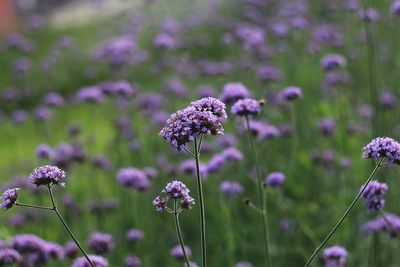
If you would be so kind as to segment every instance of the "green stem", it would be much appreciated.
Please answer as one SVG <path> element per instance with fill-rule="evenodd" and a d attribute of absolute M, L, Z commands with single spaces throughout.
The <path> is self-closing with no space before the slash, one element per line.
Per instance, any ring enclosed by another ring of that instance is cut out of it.
<path fill-rule="evenodd" d="M 53 207 L 53 209 L 56 214 L 65 228 L 69 234 L 70 236 L 78 247 L 89 263 L 92 267 L 96 267 L 90 259 L 87 254 L 82 247 L 79 242 L 76 238 L 67 224 L 59 212 L 55 203 L 53 195 L 50 184 L 48 187 L 48 189 L 49 193 Z"/>
<path fill-rule="evenodd" d="M 345 219 L 354 207 L 357 202 L 374 176 L 375 176 L 381 165 L 384 159 L 385 158 L 381 158 L 376 165 L 374 169 L 368 178 L 366 182 L 362 188 L 353 200 L 352 202 L 340 219 L 332 229 L 322 243 L 316 249 L 304 266 L 304 267 L 308 267 L 316 256 L 326 244 L 335 233 Z"/>
<path fill-rule="evenodd" d="M 26 207 L 39 209 L 50 210 L 54 210 L 54 208 L 52 207 L 41 206 L 26 204 L 18 202 L 16 202 L 15 205 L 17 206 Z"/>
<path fill-rule="evenodd" d="M 174 217 L 176 228 L 177 233 L 178 237 L 184 257 L 187 267 L 190 267 L 190 262 L 185 250 L 185 247 L 184 242 L 182 236 L 179 220 L 178 215 L 179 217 L 179 213 L 177 207 L 177 201 L 175 198 L 174 203 Z"/>
<path fill-rule="evenodd" d="M 257 178 L 257 182 L 259 198 L 260 203 L 262 212 L 260 213 L 262 221 L 263 232 L 264 236 L 265 258 L 265 266 L 272 266 L 271 252 L 270 249 L 268 222 L 266 206 L 266 198 L 264 194 L 264 190 L 262 181 L 261 172 L 256 151 L 255 145 L 252 133 L 251 134 L 250 124 L 248 116 L 245 116 L 247 129 L 248 134 L 251 148 L 252 155 L 256 170 Z"/>
<path fill-rule="evenodd" d="M 201 248 L 202 262 L 202 266 L 205 267 L 207 266 L 206 257 L 206 235 L 205 216 L 205 212 L 203 195 L 202 180 L 200 170 L 199 154 L 201 147 L 198 147 L 197 142 L 197 138 L 194 139 L 195 153 L 196 172 L 197 180 L 197 184 L 199 197 L 201 226 Z"/>

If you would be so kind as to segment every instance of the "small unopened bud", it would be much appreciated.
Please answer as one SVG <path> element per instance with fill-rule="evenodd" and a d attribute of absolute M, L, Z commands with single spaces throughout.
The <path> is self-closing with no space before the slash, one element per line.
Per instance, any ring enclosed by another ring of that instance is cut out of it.
<path fill-rule="evenodd" d="M 248 197 L 247 197 L 243 199 L 243 201 L 246 205 L 250 205 L 252 203 L 250 198 Z"/>

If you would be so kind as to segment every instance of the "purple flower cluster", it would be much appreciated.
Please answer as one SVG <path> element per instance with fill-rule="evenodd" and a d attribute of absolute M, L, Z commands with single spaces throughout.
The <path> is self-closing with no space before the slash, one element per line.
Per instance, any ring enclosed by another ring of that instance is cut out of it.
<path fill-rule="evenodd" d="M 323 252 L 323 259 L 325 263 L 324 267 L 345 267 L 345 262 L 348 255 L 348 253 L 346 249 L 340 246 L 331 246 L 333 247 L 326 248 Z"/>
<path fill-rule="evenodd" d="M 346 60 L 342 55 L 336 54 L 329 54 L 325 56 L 324 56 L 321 61 L 321 65 L 322 69 L 326 71 L 330 71 L 336 69 L 340 67 L 344 67 L 346 64 Z"/>
<path fill-rule="evenodd" d="M 155 207 L 157 211 L 162 212 L 167 208 L 168 201 L 172 199 L 175 201 L 179 200 L 181 209 L 191 209 L 195 202 L 193 198 L 189 194 L 190 190 L 180 181 L 174 180 L 166 185 L 166 186 L 161 192 L 164 196 L 157 196 L 152 202 Z"/>
<path fill-rule="evenodd" d="M 181 245 L 178 245 L 174 247 L 170 250 L 170 255 L 174 258 L 179 260 L 184 259 L 184 256 L 183 251 L 181 247 Z M 187 256 L 190 257 L 192 254 L 191 248 L 187 246 L 184 247 Z"/>
<path fill-rule="evenodd" d="M 275 138 L 279 137 L 281 135 L 280 130 L 276 127 L 268 123 L 260 121 L 256 121 L 252 120 L 249 124 L 251 133 L 255 136 L 258 141 Z"/>
<path fill-rule="evenodd" d="M 227 104 L 232 104 L 236 102 L 236 101 L 240 99 L 247 98 L 251 95 L 250 94 L 248 90 L 242 83 L 238 82 L 236 83 L 228 83 L 224 85 L 222 94 L 220 96 L 221 101 Z"/>
<path fill-rule="evenodd" d="M 9 249 L 5 248 L 7 249 L 0 249 L 0 266 L 11 265 L 15 264 L 16 266 L 22 262 L 23 258 L 21 254 L 17 251 L 13 249 Z"/>
<path fill-rule="evenodd" d="M 302 98 L 303 95 L 301 89 L 298 87 L 294 86 L 290 86 L 283 89 L 279 94 L 281 98 L 287 101 L 291 101 L 300 98 Z"/>
<path fill-rule="evenodd" d="M 147 190 L 150 186 L 150 181 L 144 171 L 133 167 L 126 167 L 128 168 L 123 168 L 118 171 L 117 175 L 117 179 L 119 183 L 126 187 L 136 189 L 142 192 Z"/>
<path fill-rule="evenodd" d="M 231 108 L 231 113 L 236 116 L 254 116 L 258 114 L 261 110 L 262 105 L 261 105 L 260 101 L 248 98 L 244 98 L 246 99 L 239 99 Z"/>
<path fill-rule="evenodd" d="M 96 255 L 88 255 L 89 258 L 92 263 L 97 267 L 107 267 L 108 265 L 108 261 L 104 257 Z M 71 266 L 72 267 L 91 267 L 91 265 L 90 265 L 85 257 L 80 257 L 76 259 L 75 259 Z"/>
<path fill-rule="evenodd" d="M 220 191 L 224 194 L 228 196 L 236 196 L 241 194 L 244 190 L 240 183 L 236 182 L 228 181 L 222 181 L 220 185 Z"/>
<path fill-rule="evenodd" d="M 96 254 L 101 255 L 107 254 L 109 252 L 114 248 L 114 244 L 112 235 L 107 233 L 97 232 L 93 232 L 89 237 L 87 241 L 87 244 Z"/>
<path fill-rule="evenodd" d="M 232 162 L 239 161 L 243 159 L 243 154 L 237 149 L 233 147 L 229 147 L 231 148 L 227 148 L 219 153 L 215 155 L 207 162 L 206 167 L 207 173 L 213 173 L 217 172 L 224 167 L 227 163 Z"/>
<path fill-rule="evenodd" d="M 251 263 L 247 262 L 239 262 L 234 266 L 237 267 L 253 267 L 253 265 Z"/>
<path fill-rule="evenodd" d="M 395 14 L 396 15 L 400 15 L 400 1 L 398 0 L 396 0 L 392 3 L 391 8 L 391 13 Z"/>
<path fill-rule="evenodd" d="M 383 216 L 379 216 L 379 217 L 364 224 L 361 229 L 361 232 L 366 235 L 374 234 L 380 232 L 385 232 L 391 237 L 396 237 L 400 235 L 400 217 L 394 214 L 388 213 L 384 213 Z"/>
<path fill-rule="evenodd" d="M 395 140 L 391 138 L 387 137 L 378 137 L 374 139 L 363 148 L 362 156 L 366 159 L 368 158 L 372 158 L 376 159 L 381 158 L 385 158 L 390 162 L 398 164 L 400 164 L 400 144 Z"/>
<path fill-rule="evenodd" d="M 124 266 L 127 267 L 140 267 L 141 265 L 141 261 L 139 257 L 135 256 L 129 256 L 125 258 Z"/>
<path fill-rule="evenodd" d="M 65 177 L 66 173 L 62 170 L 55 166 L 49 165 L 45 165 L 34 169 L 34 170 L 29 176 L 28 180 L 33 184 L 37 186 L 44 185 L 54 185 L 58 184 L 62 186 L 63 186 L 63 182 L 62 181 Z"/>
<path fill-rule="evenodd" d="M 385 202 L 384 196 L 386 193 L 388 189 L 388 187 L 386 183 L 381 183 L 377 181 L 371 181 L 367 186 L 362 195 L 365 204 L 368 208 L 369 212 L 377 212 L 383 209 Z"/>
<path fill-rule="evenodd" d="M 138 229 L 134 228 L 132 229 L 130 229 L 126 234 L 127 241 L 128 240 L 134 242 L 140 240 L 144 238 L 144 232 Z"/>
<path fill-rule="evenodd" d="M 102 91 L 99 87 L 95 86 L 91 86 L 82 88 L 77 92 L 76 97 L 77 101 L 80 102 L 99 103 L 103 101 L 104 100 L 104 96 Z"/>
<path fill-rule="evenodd" d="M 280 187 L 284 182 L 286 178 L 285 174 L 284 174 L 281 172 L 271 172 L 265 179 L 265 184 L 270 187 Z"/>
<path fill-rule="evenodd" d="M 0 198 L 3 202 L 0 206 L 2 208 L 6 210 L 10 209 L 17 201 L 18 196 L 18 192 L 20 188 L 14 188 L 10 189 L 7 189 Z"/>
<path fill-rule="evenodd" d="M 198 134 L 215 135 L 222 135 L 224 131 L 221 120 L 225 117 L 224 104 L 213 98 L 206 98 L 195 102 L 190 106 L 171 115 L 167 121 L 167 125 L 161 130 L 160 134 L 167 142 L 171 143 L 173 148 L 179 151 L 183 150 L 188 142 L 193 141 Z"/>

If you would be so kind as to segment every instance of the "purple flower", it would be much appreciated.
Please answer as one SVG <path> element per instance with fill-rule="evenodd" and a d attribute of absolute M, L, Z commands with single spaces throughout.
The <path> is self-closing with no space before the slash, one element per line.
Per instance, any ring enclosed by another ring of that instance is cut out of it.
<path fill-rule="evenodd" d="M 169 199 L 162 198 L 159 196 L 157 196 L 152 202 L 152 204 L 157 208 L 155 209 L 159 212 L 163 212 L 166 208 L 168 200 Z"/>
<path fill-rule="evenodd" d="M 254 116 L 258 114 L 261 110 L 261 106 L 262 106 L 259 101 L 253 99 L 247 98 L 243 99 L 239 99 L 231 108 L 231 113 L 236 116 Z"/>
<path fill-rule="evenodd" d="M 273 81 L 278 81 L 282 79 L 282 72 L 278 69 L 272 66 L 266 65 L 261 65 L 257 70 L 257 77 L 261 80 L 266 82 Z"/>
<path fill-rule="evenodd" d="M 180 181 L 175 180 L 167 184 L 167 186 L 162 191 L 162 193 L 166 194 L 169 197 L 175 199 L 182 199 L 188 195 L 190 191 L 186 186 L 185 184 L 184 184 Z"/>
<path fill-rule="evenodd" d="M 103 155 L 97 155 L 93 160 L 93 165 L 98 168 L 102 170 L 111 170 L 113 166 L 112 162 L 109 160 L 107 156 Z"/>
<path fill-rule="evenodd" d="M 167 125 L 161 130 L 160 134 L 167 142 L 171 143 L 173 148 L 179 151 L 184 150 L 186 143 L 193 141 L 197 135 L 201 134 L 212 135 L 219 135 L 223 134 L 223 128 L 220 119 L 216 116 L 210 111 L 198 111 L 194 106 L 190 106 L 173 114 L 170 117 L 167 121 Z"/>
<path fill-rule="evenodd" d="M 364 10 L 364 9 L 359 10 L 358 15 L 360 20 L 366 21 L 369 22 L 374 22 L 379 20 L 380 16 L 377 10 L 373 8 L 368 8 Z"/>
<path fill-rule="evenodd" d="M 387 90 L 383 90 L 380 94 L 379 99 L 379 103 L 384 107 L 389 108 L 393 108 L 397 107 L 398 103 L 397 97 L 391 91 Z"/>
<path fill-rule="evenodd" d="M 5 248 L 6 249 L 0 249 L 0 266 L 9 265 L 17 265 L 21 263 L 23 259 L 23 258 L 19 252 L 13 249 L 9 249 Z"/>
<path fill-rule="evenodd" d="M 227 115 L 225 110 L 226 108 L 225 104 L 223 103 L 219 100 L 215 98 L 211 97 L 206 97 L 199 100 L 192 102 L 191 105 L 192 106 L 197 110 L 202 112 L 209 111 L 210 112 L 221 120 L 227 119 Z"/>
<path fill-rule="evenodd" d="M 45 144 L 40 144 L 36 149 L 36 154 L 38 158 L 43 159 L 50 159 L 50 158 L 52 155 L 53 151 L 51 147 L 49 145 Z"/>
<path fill-rule="evenodd" d="M 203 98 L 209 97 L 213 97 L 215 95 L 215 91 L 214 87 L 207 85 L 202 85 L 204 86 L 200 86 L 197 90 L 198 95 Z"/>
<path fill-rule="evenodd" d="M 280 93 L 280 96 L 287 101 L 291 101 L 300 98 L 302 98 L 302 92 L 300 88 L 295 86 L 285 87 Z"/>
<path fill-rule="evenodd" d="M 44 122 L 50 119 L 52 113 L 50 109 L 44 106 L 39 106 L 41 107 L 37 107 L 33 112 L 34 118 L 39 122 Z"/>
<path fill-rule="evenodd" d="M 323 254 L 323 259 L 325 263 L 325 267 L 345 267 L 345 261 L 348 254 L 347 250 L 344 248 L 340 246 L 334 246 L 324 249 Z"/>
<path fill-rule="evenodd" d="M 168 33 L 162 32 L 158 34 L 157 34 L 154 39 L 153 41 L 153 45 L 158 48 L 163 49 L 175 49 L 179 46 L 179 42 L 175 39 L 173 35 L 172 35 Z"/>
<path fill-rule="evenodd" d="M 108 261 L 104 257 L 95 255 L 88 255 L 89 258 L 92 263 L 97 267 L 107 267 L 108 265 Z M 76 259 L 75 259 L 71 266 L 72 267 L 91 267 L 91 266 L 85 257 L 80 257 Z"/>
<path fill-rule="evenodd" d="M 124 80 L 119 80 L 114 82 L 113 82 L 111 86 L 111 90 L 112 94 L 123 97 L 131 97 L 135 92 L 135 90 L 130 83 Z"/>
<path fill-rule="evenodd" d="M 318 127 L 323 136 L 328 136 L 332 135 L 336 127 L 336 120 L 333 118 L 325 118 L 321 120 L 320 120 L 318 124 Z"/>
<path fill-rule="evenodd" d="M 396 15 L 400 15 L 400 1 L 398 0 L 396 0 L 392 3 L 391 8 L 391 13 L 395 14 Z"/>
<path fill-rule="evenodd" d="M 260 121 L 256 121 L 252 120 L 251 122 L 250 120 L 250 130 L 252 134 L 256 137 L 258 141 L 262 141 L 260 140 L 275 138 L 280 136 L 280 132 L 278 128 L 274 126 L 264 122 Z"/>
<path fill-rule="evenodd" d="M 132 229 L 131 229 L 126 233 L 126 237 L 129 241 L 133 241 L 134 242 L 140 240 L 144 238 L 144 232 L 138 229 L 134 228 Z"/>
<path fill-rule="evenodd" d="M 50 242 L 45 242 L 45 247 L 44 245 L 46 258 L 51 259 L 63 259 L 64 257 L 64 251 L 63 247 L 56 243 Z"/>
<path fill-rule="evenodd" d="M 231 104 L 235 102 L 240 99 L 246 98 L 250 96 L 250 94 L 248 90 L 242 83 L 238 82 L 239 83 L 228 83 L 224 85 L 222 94 L 221 94 L 219 98 L 225 103 L 227 104 Z"/>
<path fill-rule="evenodd" d="M 159 197 L 161 196 L 158 196 L 154 199 L 152 203 L 156 208 L 157 211 L 162 212 L 167 208 L 168 201 L 172 199 L 175 201 L 179 200 L 179 202 L 181 206 L 181 208 L 186 209 L 191 209 L 195 202 L 193 198 L 189 196 L 189 194 L 190 190 L 181 182 L 176 180 L 167 184 L 166 187 L 160 192 L 165 196 Z"/>
<path fill-rule="evenodd" d="M 226 134 L 219 136 L 216 141 L 216 144 L 221 147 L 231 147 L 235 146 L 237 142 L 236 137 L 232 134 Z"/>
<path fill-rule="evenodd" d="M 28 116 L 27 112 L 23 110 L 16 110 L 16 111 L 12 113 L 11 117 L 13 121 L 16 125 L 19 125 L 25 122 Z"/>
<path fill-rule="evenodd" d="M 239 262 L 234 266 L 237 267 L 253 267 L 253 265 L 251 263 L 247 262 Z"/>
<path fill-rule="evenodd" d="M 176 259 L 180 260 L 184 259 L 184 255 L 182 250 L 181 245 L 176 245 L 178 246 L 173 247 L 170 251 L 171 256 L 175 258 Z M 192 251 L 191 251 L 190 247 L 186 246 L 184 248 L 187 256 L 190 257 L 192 255 Z"/>
<path fill-rule="evenodd" d="M 337 68 L 342 67 L 346 65 L 346 60 L 342 55 L 336 54 L 329 54 L 325 56 L 324 56 L 321 61 L 321 67 L 326 71 L 330 71 Z"/>
<path fill-rule="evenodd" d="M 79 251 L 79 249 L 75 242 L 71 241 L 69 241 L 64 245 L 63 249 L 64 251 L 64 255 L 69 258 L 75 258 Z"/>
<path fill-rule="evenodd" d="M 386 193 L 388 189 L 388 187 L 386 183 L 381 183 L 377 181 L 371 181 L 367 186 L 364 191 L 362 195 L 364 202 L 365 205 L 367 206 L 370 213 L 377 212 L 383 209 L 385 202 L 384 196 Z"/>
<path fill-rule="evenodd" d="M 213 173 L 217 172 L 223 167 L 226 162 L 222 155 L 221 154 L 217 154 L 211 158 L 207 163 L 206 166 L 208 174 L 209 173 Z"/>
<path fill-rule="evenodd" d="M 362 156 L 366 159 L 368 158 L 372 158 L 376 159 L 381 158 L 387 158 L 388 161 L 393 163 L 400 164 L 400 145 L 398 142 L 391 138 L 387 137 L 378 137 L 374 139 L 363 148 Z"/>
<path fill-rule="evenodd" d="M 96 254 L 103 255 L 109 252 L 114 248 L 114 244 L 112 235 L 107 233 L 99 232 L 93 232 L 89 237 L 87 243 L 88 247 L 90 247 Z"/>
<path fill-rule="evenodd" d="M 2 208 L 6 210 L 10 209 L 17 201 L 18 197 L 18 192 L 20 188 L 14 188 L 10 189 L 7 189 L 0 198 L 3 202 L 0 206 Z"/>
<path fill-rule="evenodd" d="M 394 214 L 388 213 L 384 213 L 383 216 L 380 216 L 377 218 L 364 224 L 361 229 L 362 233 L 366 235 L 374 234 L 379 232 L 381 231 L 386 232 L 389 236 L 390 237 L 396 237 L 400 235 L 400 217 Z"/>
<path fill-rule="evenodd" d="M 127 267 L 137 267 L 141 266 L 141 261 L 139 257 L 135 256 L 129 256 L 125 258 L 124 266 Z"/>
<path fill-rule="evenodd" d="M 266 185 L 272 187 L 280 187 L 283 183 L 285 181 L 286 177 L 282 172 L 272 172 L 266 177 L 265 182 Z"/>
<path fill-rule="evenodd" d="M 52 185 L 59 184 L 63 187 L 63 182 L 61 182 L 65 177 L 66 173 L 62 170 L 55 166 L 49 165 L 45 165 L 34 169 L 34 170 L 29 176 L 28 180 L 33 184 L 37 186 L 37 187 L 41 185 Z"/>
<path fill-rule="evenodd" d="M 143 192 L 147 190 L 148 189 L 150 185 L 150 181 L 146 175 L 142 170 L 136 168 L 130 167 L 126 168 L 123 168 L 118 171 L 117 176 L 117 180 L 118 180 L 120 184 L 129 188 L 133 188 Z"/>
<path fill-rule="evenodd" d="M 121 36 L 111 40 L 107 42 L 101 46 L 96 48 L 93 52 L 92 55 L 95 60 L 100 60 L 108 63 L 111 67 L 118 68 L 131 61 L 136 47 L 135 43 L 131 36 Z"/>
<path fill-rule="evenodd" d="M 10 243 L 12 248 L 23 254 L 26 253 L 43 252 L 44 250 L 44 245 L 45 241 L 38 237 L 32 234 L 20 234 L 14 236 Z"/>
<path fill-rule="evenodd" d="M 243 159 L 243 155 L 241 151 L 234 147 L 231 147 L 226 149 L 221 152 L 221 156 L 223 157 L 225 161 L 231 162 L 235 161 L 239 161 Z"/>
<path fill-rule="evenodd" d="M 240 183 L 236 182 L 228 181 L 222 181 L 220 185 L 220 191 L 224 194 L 228 196 L 235 196 L 240 195 L 243 191 L 244 190 Z"/>
<path fill-rule="evenodd" d="M 76 98 L 78 102 L 82 102 L 99 103 L 103 101 L 104 97 L 103 93 L 102 93 L 101 89 L 96 86 L 92 86 L 88 87 L 85 87 L 80 89 L 76 95 Z"/>

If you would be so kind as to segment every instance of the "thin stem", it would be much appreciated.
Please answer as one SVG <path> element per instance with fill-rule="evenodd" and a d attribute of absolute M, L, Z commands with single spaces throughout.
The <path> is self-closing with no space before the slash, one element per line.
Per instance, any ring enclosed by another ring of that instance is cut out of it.
<path fill-rule="evenodd" d="M 53 195 L 50 184 L 48 187 L 48 189 L 49 193 L 53 207 L 53 209 L 56 214 L 71 237 L 80 250 L 87 260 L 92 267 L 96 267 L 92 262 L 83 248 L 80 244 L 63 218 L 59 212 L 55 203 Z"/>
<path fill-rule="evenodd" d="M 381 166 L 382 162 L 383 162 L 384 158 L 381 158 L 378 163 L 375 167 L 362 188 L 353 200 L 352 202 L 343 215 L 340 219 L 332 229 L 322 243 L 316 249 L 304 266 L 304 267 L 308 267 L 316 256 L 326 244 L 334 234 L 348 215 L 364 192 L 366 188 Z"/>
<path fill-rule="evenodd" d="M 264 236 L 265 256 L 265 263 L 268 267 L 268 261 L 270 266 L 272 266 L 271 253 L 269 243 L 269 235 L 267 215 L 266 206 L 266 198 L 263 191 L 264 191 L 261 174 L 261 170 L 260 169 L 254 141 L 253 136 L 251 132 L 249 119 L 248 116 L 245 116 L 247 129 L 248 134 L 251 148 L 252 155 L 256 170 L 257 178 L 257 184 L 259 196 L 259 199 L 261 207 L 261 216 Z"/>
<path fill-rule="evenodd" d="M 178 237 L 184 257 L 185 261 L 186 261 L 187 267 L 190 267 L 190 262 L 185 250 L 185 247 L 184 242 L 182 236 L 179 220 L 178 215 L 179 217 L 179 212 L 177 209 L 177 201 L 175 198 L 174 203 L 174 217 L 176 228 L 177 233 Z"/>
<path fill-rule="evenodd" d="M 17 206 L 26 207 L 39 209 L 50 210 L 54 210 L 54 208 L 52 207 L 41 206 L 26 204 L 18 202 L 16 202 L 15 205 Z"/>
<path fill-rule="evenodd" d="M 204 202 L 203 195 L 202 180 L 200 170 L 199 156 L 199 152 L 201 148 L 197 146 L 197 138 L 194 139 L 195 153 L 196 172 L 197 180 L 197 184 L 199 197 L 201 226 L 201 244 L 202 266 L 205 267 L 207 266 L 206 257 L 206 236 L 205 215 Z"/>
<path fill-rule="evenodd" d="M 295 106 L 293 105 L 290 106 L 290 111 L 292 131 L 291 153 L 289 169 L 289 177 L 291 177 L 293 172 L 293 170 L 296 160 L 296 153 L 298 141 L 297 134 L 297 128 L 296 117 Z"/>
<path fill-rule="evenodd" d="M 186 152 L 193 158 L 196 158 L 195 154 L 194 154 L 185 147 L 184 150 Z"/>

